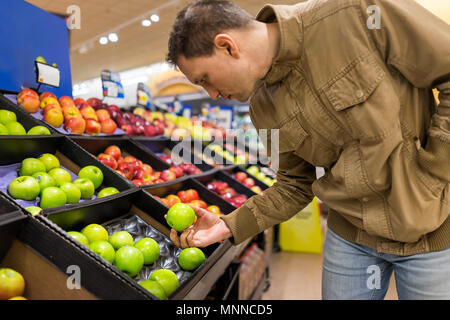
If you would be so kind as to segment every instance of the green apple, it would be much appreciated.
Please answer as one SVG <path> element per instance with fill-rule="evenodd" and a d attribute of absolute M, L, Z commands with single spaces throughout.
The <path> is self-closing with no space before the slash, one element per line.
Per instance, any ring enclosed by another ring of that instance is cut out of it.
<path fill-rule="evenodd" d="M 70 174 L 67 170 L 60 168 L 54 168 L 48 171 L 48 172 L 53 178 L 55 181 L 57 187 L 58 185 L 58 187 L 65 183 L 73 181 L 72 180 L 72 178 Z"/>
<path fill-rule="evenodd" d="M 21 124 L 18 122 L 10 122 L 5 125 L 10 135 L 26 135 L 26 131 L 22 124 Z"/>
<path fill-rule="evenodd" d="M 134 240 L 132 236 L 129 232 L 125 231 L 118 231 L 111 235 L 108 240 L 114 248 L 116 250 L 120 249 L 121 247 L 126 245 L 131 246 L 133 246 L 134 242 Z"/>
<path fill-rule="evenodd" d="M 147 265 L 154 263 L 158 258 L 160 254 L 160 249 L 159 245 L 154 239 L 147 237 L 139 240 L 133 245 L 142 252 L 144 256 L 144 264 Z"/>
<path fill-rule="evenodd" d="M 87 237 L 90 243 L 94 241 L 101 240 L 108 241 L 109 236 L 107 230 L 102 226 L 98 224 L 93 223 L 86 226 L 81 230 L 81 233 Z"/>
<path fill-rule="evenodd" d="M 8 193 L 15 199 L 19 199 L 29 201 L 35 200 L 40 193 L 40 189 L 38 181 L 34 178 L 30 176 L 20 176 L 9 183 L 8 188 Z"/>
<path fill-rule="evenodd" d="M 60 162 L 58 158 L 54 155 L 49 153 L 43 153 L 38 159 L 42 161 L 44 163 L 47 172 L 55 168 L 60 168 Z"/>
<path fill-rule="evenodd" d="M 162 286 L 167 296 L 169 296 L 177 289 L 179 285 L 179 281 L 178 278 L 174 272 L 168 269 L 159 269 L 152 272 L 152 273 L 149 278 L 149 280 L 153 280 L 155 281 Z"/>
<path fill-rule="evenodd" d="M 189 205 L 182 203 L 177 203 L 171 207 L 168 211 L 166 216 L 166 220 L 169 226 L 175 229 L 180 232 L 184 230 L 190 226 L 194 221 L 195 217 L 195 213 L 193 209 Z"/>
<path fill-rule="evenodd" d="M 51 134 L 48 128 L 47 128 L 43 126 L 35 126 L 28 130 L 27 135 L 49 135 Z"/>
<path fill-rule="evenodd" d="M 133 246 L 124 246 L 117 250 L 116 255 L 115 264 L 118 269 L 122 271 L 129 276 L 133 278 L 139 273 L 143 266 L 144 262 L 144 257 L 141 251 Z"/>
<path fill-rule="evenodd" d="M 81 198 L 84 199 L 91 199 L 93 196 L 95 192 L 95 187 L 92 181 L 88 179 L 81 178 L 74 180 L 73 184 L 78 187 L 81 192 Z"/>
<path fill-rule="evenodd" d="M 273 179 L 267 176 L 263 178 L 262 181 L 263 182 L 267 185 L 268 185 L 270 186 L 272 182 Z"/>
<path fill-rule="evenodd" d="M 159 283 L 154 280 L 146 280 L 139 282 L 140 285 L 151 293 L 159 299 L 161 300 L 165 300 L 167 297 L 164 290 L 162 286 L 158 284 Z"/>
<path fill-rule="evenodd" d="M 83 178 L 91 180 L 94 184 L 95 189 L 96 189 L 101 186 L 101 185 L 103 181 L 103 174 L 101 170 L 98 167 L 90 165 L 90 166 L 83 167 L 79 172 L 78 175 L 79 178 Z"/>
<path fill-rule="evenodd" d="M 67 183 L 63 183 L 60 187 L 60 189 L 66 193 L 67 201 L 67 203 L 72 204 L 77 203 L 80 201 L 81 197 L 81 192 L 79 188 L 74 184 L 69 182 L 65 182 Z"/>
<path fill-rule="evenodd" d="M 1 110 L 0 111 L 0 124 L 6 125 L 6 124 L 14 122 L 17 122 L 17 118 L 15 113 L 14 112 L 7 110 L 3 109 Z"/>
<path fill-rule="evenodd" d="M 40 206 L 44 209 L 56 207 L 63 206 L 67 203 L 67 197 L 64 191 L 56 187 L 48 187 L 42 191 L 40 199 Z"/>
<path fill-rule="evenodd" d="M 92 242 L 89 244 L 89 249 L 91 250 L 100 256 L 104 259 L 112 264 L 114 263 L 115 257 L 115 251 L 113 247 L 108 241 L 101 240 L 97 240 Z"/>
<path fill-rule="evenodd" d="M 254 176 L 256 176 L 259 171 L 259 168 L 256 166 L 251 166 L 249 167 L 248 167 L 246 171 L 250 174 Z"/>
<path fill-rule="evenodd" d="M 41 194 L 43 190 L 48 187 L 54 187 L 56 186 L 56 182 L 55 181 L 51 175 L 45 172 L 39 172 L 35 173 L 31 176 L 34 178 L 38 181 L 40 188 L 40 189 Z"/>
<path fill-rule="evenodd" d="M 35 206 L 29 206 L 24 209 L 26 210 L 32 214 L 32 216 L 34 216 L 38 215 L 42 212 L 42 208 Z"/>
<path fill-rule="evenodd" d="M 98 194 L 97 197 L 100 198 L 109 196 L 115 194 L 119 193 L 119 190 L 117 188 L 113 187 L 105 187 L 107 188 L 103 188 Z"/>
<path fill-rule="evenodd" d="M 206 259 L 204 254 L 203 251 L 198 248 L 194 247 L 189 247 L 191 248 L 186 248 L 181 251 L 178 258 L 178 262 L 180 266 L 183 270 L 190 271 L 192 271 L 198 268 L 205 260 Z"/>
<path fill-rule="evenodd" d="M 0 300 L 7 300 L 14 297 L 22 296 L 25 289 L 25 282 L 24 278 L 22 274 L 13 269 L 9 268 L 0 268 Z"/>
<path fill-rule="evenodd" d="M 69 231 L 68 234 L 69 235 L 74 239 L 87 247 L 89 247 L 89 241 L 87 237 L 83 234 L 79 232 L 75 231 Z"/>
<path fill-rule="evenodd" d="M 9 132 L 5 125 L 4 125 L 0 123 L 0 135 L 9 135 Z"/>
<path fill-rule="evenodd" d="M 34 158 L 27 158 L 22 161 L 21 166 L 19 170 L 19 176 L 31 176 L 36 173 L 41 172 L 46 172 L 46 169 L 44 163 L 38 159 Z"/>

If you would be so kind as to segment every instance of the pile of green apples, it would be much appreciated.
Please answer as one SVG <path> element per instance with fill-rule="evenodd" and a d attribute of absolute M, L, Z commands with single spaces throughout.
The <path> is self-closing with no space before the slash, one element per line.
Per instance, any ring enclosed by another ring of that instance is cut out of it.
<path fill-rule="evenodd" d="M 44 126 L 35 126 L 26 131 L 22 124 L 17 121 L 17 117 L 15 113 L 9 110 L 1 109 L 0 112 L 0 135 L 51 135 L 49 129 Z"/>
<path fill-rule="evenodd" d="M 271 186 L 276 183 L 277 180 L 270 177 L 260 170 L 258 166 L 253 165 L 251 166 L 250 166 L 246 169 L 247 173 L 251 174 L 253 176 L 270 187 Z"/>
<path fill-rule="evenodd" d="M 144 266 L 153 264 L 160 257 L 160 248 L 158 243 L 153 238 L 145 237 L 135 241 L 132 235 L 126 231 L 118 231 L 110 235 L 104 227 L 98 224 L 93 223 L 86 226 L 80 231 L 69 231 L 68 234 L 74 239 L 87 247 L 102 258 L 115 266 L 121 271 L 132 278 L 136 277 Z M 179 281 L 177 275 L 172 271 L 168 269 L 156 269 L 150 276 L 148 280 L 141 281 L 139 284 L 149 291 L 159 299 L 164 300 L 179 287 Z"/>
<path fill-rule="evenodd" d="M 103 172 L 97 167 L 92 165 L 81 168 L 78 174 L 78 178 L 72 181 L 72 176 L 67 170 L 60 167 L 60 161 L 55 155 L 48 153 L 44 153 L 38 158 L 27 158 L 23 160 L 18 171 L 18 177 L 9 183 L 8 188 L 8 193 L 15 199 L 30 201 L 36 201 L 36 198 L 40 198 L 40 206 L 30 206 L 26 208 L 32 215 L 37 215 L 44 209 L 56 207 L 77 203 L 82 199 L 91 199 L 94 195 L 96 190 L 102 185 L 103 179 Z M 100 190 L 97 196 L 99 198 L 111 195 L 119 192 L 118 188 L 108 187 Z"/>

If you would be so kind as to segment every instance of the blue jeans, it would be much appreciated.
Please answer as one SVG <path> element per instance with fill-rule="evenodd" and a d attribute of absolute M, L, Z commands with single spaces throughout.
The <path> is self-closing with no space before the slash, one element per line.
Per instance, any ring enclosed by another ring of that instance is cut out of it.
<path fill-rule="evenodd" d="M 328 229 L 324 249 L 322 280 L 322 299 L 337 300 L 341 299 L 378 300 L 384 299 L 393 271 L 395 277 L 398 299 L 422 300 L 429 299 L 450 299 L 450 248 L 440 251 L 404 256 L 399 256 L 390 254 L 378 253 L 373 249 L 365 246 L 352 243 L 340 237 Z"/>

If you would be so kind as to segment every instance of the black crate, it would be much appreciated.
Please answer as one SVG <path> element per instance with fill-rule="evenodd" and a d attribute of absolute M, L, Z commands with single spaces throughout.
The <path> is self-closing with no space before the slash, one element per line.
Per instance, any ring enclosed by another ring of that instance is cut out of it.
<path fill-rule="evenodd" d="M 194 144 L 194 142 L 189 140 L 181 141 L 174 141 L 170 139 L 166 138 L 159 138 L 159 139 L 144 137 L 133 137 L 132 139 L 150 150 L 158 156 L 158 154 L 164 154 L 172 157 L 175 162 L 180 163 L 192 163 L 203 172 L 207 172 L 215 169 L 215 167 L 207 163 L 193 153 L 191 148 Z M 172 156 L 172 150 L 174 151 L 175 155 Z"/>
<path fill-rule="evenodd" d="M 152 186 L 154 187 L 143 189 L 147 192 L 153 195 L 161 198 L 165 197 L 170 194 L 176 195 L 178 191 L 190 189 L 194 189 L 198 192 L 199 198 L 205 202 L 209 205 L 216 205 L 220 208 L 222 213 L 226 214 L 230 213 L 235 210 L 235 207 L 215 193 L 209 190 L 201 183 L 193 178 L 190 178 L 183 181 L 173 183 L 162 186 Z"/>
<path fill-rule="evenodd" d="M 170 168 L 171 166 L 145 147 L 140 145 L 127 137 L 111 137 L 105 138 L 83 137 L 73 137 L 72 140 L 73 141 L 88 152 L 95 157 L 106 149 L 109 145 L 117 145 L 122 151 L 122 156 L 124 154 L 133 156 L 144 163 L 148 164 L 156 171 L 162 171 Z M 112 168 L 108 168 L 116 175 L 122 179 L 132 183 L 131 181 L 117 173 Z M 179 178 L 168 182 L 160 183 L 165 184 L 175 181 L 186 179 L 189 176 L 183 176 Z"/>
<path fill-rule="evenodd" d="M 67 169 L 72 175 L 73 179 L 76 177 L 80 169 L 85 166 L 92 165 L 97 166 L 103 173 L 104 178 L 103 183 L 96 191 L 94 197 L 90 200 L 80 200 L 80 202 L 75 204 L 67 204 L 63 207 L 75 207 L 93 202 L 104 201 L 105 198 L 96 198 L 96 195 L 101 188 L 105 187 L 114 186 L 121 192 L 127 192 L 132 189 L 136 189 L 134 185 L 125 179 L 121 179 L 117 174 L 113 172 L 105 165 L 93 157 L 83 149 L 66 137 L 62 136 L 55 137 L 51 136 L 42 136 L 44 137 L 22 138 L 18 137 L 5 139 L 0 138 L 0 150 L 2 150 L 0 157 L 0 179 L 1 189 L 6 195 L 8 185 L 13 179 L 17 177 L 16 169 L 20 167 L 22 160 L 29 157 L 38 157 L 44 153 L 48 153 L 55 154 L 59 159 L 62 167 Z M 13 199 L 13 201 L 24 208 L 28 206 L 36 205 L 38 201 L 26 201 Z M 44 212 L 50 212 L 56 208 L 44 209 Z M 118 194 L 110 196 L 114 198 Z"/>
<path fill-rule="evenodd" d="M 44 126 L 50 129 L 51 135 L 59 136 L 60 135 L 57 131 L 52 128 L 49 128 L 49 126 L 44 124 L 40 121 L 35 118 L 24 110 L 16 105 L 7 98 L 4 95 L 0 94 L 0 109 L 5 109 L 11 111 L 15 113 L 17 118 L 17 121 L 22 124 L 26 131 L 27 131 L 33 127 L 38 126 Z M 2 137 L 13 137 L 9 135 L 7 135 Z M 34 137 L 40 137 L 38 134 Z M 49 135 L 44 135 L 47 136 Z"/>
<path fill-rule="evenodd" d="M 131 221 L 130 227 L 134 230 L 136 221 L 140 224 L 144 223 L 146 228 L 154 228 L 163 235 L 165 242 L 169 241 L 169 228 L 165 221 L 164 216 L 167 212 L 168 208 L 147 193 L 141 190 L 107 201 L 78 209 L 54 212 L 40 219 L 46 219 L 51 223 L 56 225 L 60 233 L 66 235 L 66 231 L 79 231 L 86 225 L 93 223 L 102 224 L 108 230 L 115 230 L 115 226 Z M 221 243 L 211 245 L 203 249 L 207 258 L 203 265 L 185 277 L 179 288 L 168 299 L 183 299 L 186 295 L 191 294 L 192 288 L 199 295 L 194 298 L 201 299 L 207 294 L 206 289 L 210 288 L 221 274 L 208 274 L 210 269 L 220 260 L 220 264 L 228 264 L 231 260 L 224 261 L 221 259 L 231 246 L 231 242 L 227 240 Z M 137 279 L 142 279 L 149 270 L 144 270 L 135 278 L 128 277 L 114 266 L 88 250 L 85 250 L 89 256 L 105 266 L 104 273 L 112 273 L 124 283 L 126 288 L 134 288 L 139 294 L 139 299 L 153 299 L 155 298 L 138 284 Z M 136 299 L 133 291 L 129 292 L 122 290 L 123 283 L 110 283 L 109 290 L 102 290 L 98 295 L 103 298 Z M 172 263 L 181 250 L 172 244 L 171 253 Z M 83 247 L 80 243 L 77 247 Z M 174 267 L 173 263 L 169 269 Z M 231 255 L 228 259 L 232 259 Z"/>
<path fill-rule="evenodd" d="M 6 197 L 0 192 L 0 262 L 8 250 L 11 244 L 13 238 L 22 225 L 23 221 L 26 219 L 26 215 Z"/>

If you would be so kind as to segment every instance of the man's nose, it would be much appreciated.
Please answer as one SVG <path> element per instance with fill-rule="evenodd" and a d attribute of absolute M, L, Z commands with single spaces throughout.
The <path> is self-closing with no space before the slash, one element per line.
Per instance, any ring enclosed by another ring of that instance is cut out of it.
<path fill-rule="evenodd" d="M 214 88 L 213 88 L 210 86 L 204 86 L 204 88 L 207 92 L 211 98 L 211 99 L 216 100 L 217 100 L 220 94 L 218 90 Z"/>

